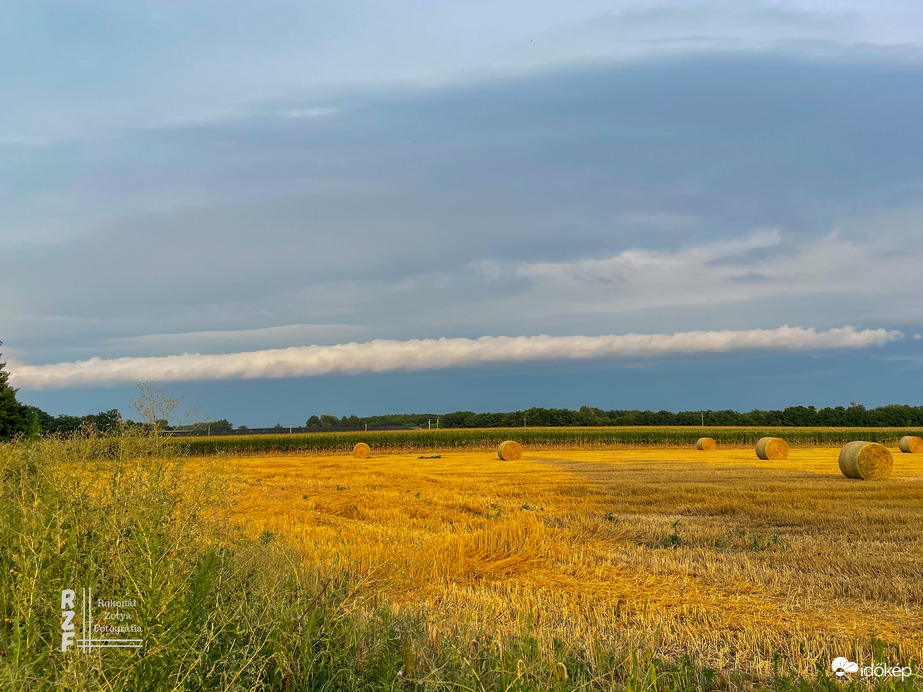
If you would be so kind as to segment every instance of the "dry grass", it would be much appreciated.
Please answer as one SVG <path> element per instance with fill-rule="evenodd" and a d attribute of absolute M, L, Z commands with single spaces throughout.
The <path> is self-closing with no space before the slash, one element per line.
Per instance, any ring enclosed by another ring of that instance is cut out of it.
<path fill-rule="evenodd" d="M 378 457 L 357 463 L 352 457 L 256 457 L 230 461 L 239 491 L 233 509 L 236 519 L 256 535 L 267 530 L 289 538 L 317 570 L 350 574 L 362 594 L 425 612 L 431 631 L 519 633 L 529 628 L 549 649 L 555 637 L 581 648 L 592 662 L 596 644 L 649 646 L 668 659 L 691 653 L 702 664 L 769 674 L 774 651 L 807 674 L 839 654 L 869 661 L 872 636 L 888 641 L 894 663 L 923 660 L 923 578 L 923 456 L 899 456 L 891 480 L 860 483 L 840 475 L 836 449 L 793 449 L 787 461 L 754 460 L 752 449 L 721 450 L 704 456 L 691 449 L 531 452 L 522 460 L 502 463 L 487 453 L 443 453 L 440 459 L 419 459 L 414 455 Z"/>

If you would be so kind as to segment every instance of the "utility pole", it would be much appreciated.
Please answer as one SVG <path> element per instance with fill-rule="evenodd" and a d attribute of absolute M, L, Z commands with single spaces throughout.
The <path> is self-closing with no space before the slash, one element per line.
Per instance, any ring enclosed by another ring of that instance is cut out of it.
<path fill-rule="evenodd" d="M 431 430 L 432 428 L 432 421 L 430 420 L 428 420 L 428 429 Z"/>
<path fill-rule="evenodd" d="M 523 426 L 524 428 L 527 427 L 526 417 L 524 414 L 523 421 Z"/>
<path fill-rule="evenodd" d="M 703 428 L 704 426 L 704 411 L 702 411 L 701 414 L 701 424 Z"/>

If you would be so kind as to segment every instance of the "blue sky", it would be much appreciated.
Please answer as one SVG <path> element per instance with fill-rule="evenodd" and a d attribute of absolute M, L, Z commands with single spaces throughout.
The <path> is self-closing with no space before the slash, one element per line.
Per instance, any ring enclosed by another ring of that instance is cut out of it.
<path fill-rule="evenodd" d="M 138 381 L 152 380 L 210 416 L 248 425 L 301 424 L 309 415 L 593 405 L 605 408 L 739 408 L 898 402 L 922 405 L 923 257 L 923 8 L 914 3 L 535 3 L 135 3 L 13 3 L 0 30 L 0 86 L 7 97 L 0 121 L 0 340 L 22 400 L 58 414 L 127 408 Z"/>

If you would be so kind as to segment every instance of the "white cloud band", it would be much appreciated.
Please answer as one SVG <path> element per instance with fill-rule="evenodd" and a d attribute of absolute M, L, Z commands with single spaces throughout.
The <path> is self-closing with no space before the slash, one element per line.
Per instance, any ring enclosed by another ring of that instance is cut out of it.
<path fill-rule="evenodd" d="M 682 354 L 717 353 L 763 349 L 797 351 L 866 347 L 881 345 L 903 338 L 902 332 L 880 329 L 858 330 L 850 326 L 825 331 L 785 326 L 769 330 L 683 332 L 672 334 L 641 334 L 560 337 L 540 336 L 423 339 L 402 341 L 386 340 L 325 346 L 309 346 L 212 355 L 190 354 L 157 357 L 93 358 L 83 361 L 41 365 L 20 365 L 11 369 L 11 381 L 18 387 L 35 390 L 152 381 L 180 381 L 255 378 L 272 378 L 416 371 L 495 364 L 559 360 L 585 360 L 609 358 L 642 358 Z"/>

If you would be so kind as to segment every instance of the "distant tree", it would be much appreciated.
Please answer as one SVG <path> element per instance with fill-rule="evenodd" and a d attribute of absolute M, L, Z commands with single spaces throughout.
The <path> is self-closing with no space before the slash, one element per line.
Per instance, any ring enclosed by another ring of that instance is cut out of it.
<path fill-rule="evenodd" d="M 172 430 L 181 432 L 192 431 L 208 431 L 229 432 L 233 430 L 232 424 L 226 419 L 222 419 L 217 421 L 202 421 L 174 426 Z"/>
<path fill-rule="evenodd" d="M 632 411 L 622 411 L 613 419 L 614 425 L 625 426 L 633 426 L 637 424 L 637 419 L 636 412 Z"/>
<path fill-rule="evenodd" d="M 113 430 L 120 425 L 122 421 L 122 416 L 116 408 L 111 410 L 92 415 L 85 416 L 82 421 L 86 424 L 91 424 L 98 430 L 108 432 Z M 167 427 L 165 419 L 156 422 L 162 427 Z"/>
<path fill-rule="evenodd" d="M 245 425 L 242 425 L 238 426 L 237 430 L 243 431 L 247 431 L 248 429 L 249 428 Z"/>
<path fill-rule="evenodd" d="M 33 406 L 26 406 L 26 414 L 33 421 L 37 423 L 42 432 L 58 432 L 56 428 L 59 424 L 58 419 L 52 416 L 40 408 Z M 75 429 L 79 424 L 79 418 L 72 416 L 60 416 L 57 418 L 62 418 L 73 419 Z"/>
<path fill-rule="evenodd" d="M 468 428 L 477 427 L 476 420 L 477 416 L 474 412 L 468 411 L 459 411 L 446 414 L 443 417 L 443 427 L 448 428 Z"/>
<path fill-rule="evenodd" d="M 9 439 L 18 434 L 29 432 L 30 424 L 33 418 L 27 408 L 16 399 L 17 390 L 8 384 L 9 375 L 5 370 L 5 363 L 0 359 L 0 439 Z"/>
<path fill-rule="evenodd" d="M 306 421 L 306 427 L 311 428 L 319 428 L 321 425 L 321 421 L 317 415 L 313 415 Z"/>
<path fill-rule="evenodd" d="M 599 413 L 602 413 L 597 409 L 591 408 L 587 406 L 582 406 L 577 417 L 577 424 L 584 426 L 595 426 L 603 424 L 602 420 L 600 418 Z"/>
<path fill-rule="evenodd" d="M 338 426 L 339 422 L 338 417 L 328 414 L 323 414 L 320 416 L 319 423 L 320 423 L 319 427 L 324 428 L 333 428 Z"/>
<path fill-rule="evenodd" d="M 276 429 L 280 429 L 283 427 L 281 423 L 276 423 L 274 427 Z"/>

